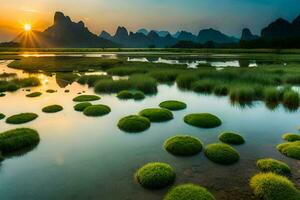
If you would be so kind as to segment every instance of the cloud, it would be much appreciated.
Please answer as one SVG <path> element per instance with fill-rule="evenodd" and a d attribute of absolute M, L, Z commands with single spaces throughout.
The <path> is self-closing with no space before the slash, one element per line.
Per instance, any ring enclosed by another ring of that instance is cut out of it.
<path fill-rule="evenodd" d="M 38 13 L 41 11 L 34 9 L 25 7 L 21 7 L 20 10 L 25 12 L 34 13 Z"/>

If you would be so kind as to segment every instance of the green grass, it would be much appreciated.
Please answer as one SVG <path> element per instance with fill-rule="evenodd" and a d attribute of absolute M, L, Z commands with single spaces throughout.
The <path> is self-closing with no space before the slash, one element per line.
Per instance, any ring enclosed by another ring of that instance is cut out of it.
<path fill-rule="evenodd" d="M 133 87 L 132 89 L 133 89 L 144 92 L 146 94 L 153 94 L 157 92 L 157 81 L 153 78 L 147 75 L 131 75 L 128 81 L 132 83 Z"/>
<path fill-rule="evenodd" d="M 30 78 L 17 79 L 9 80 L 11 81 L 0 80 L 0 92 L 7 92 L 5 91 L 12 92 L 18 90 L 19 88 L 32 87 L 39 86 L 40 84 L 40 80 L 38 78 L 34 77 L 28 77 Z"/>
<path fill-rule="evenodd" d="M 294 142 L 288 142 L 277 145 L 277 150 L 288 157 L 293 158 L 299 160 L 300 160 L 300 141 L 296 141 Z"/>
<path fill-rule="evenodd" d="M 178 70 L 174 69 L 172 70 L 155 70 L 154 72 L 154 70 L 147 74 L 149 75 L 155 79 L 160 83 L 170 83 L 174 82 L 179 74 L 185 70 Z"/>
<path fill-rule="evenodd" d="M 241 87 L 238 87 L 230 90 L 230 97 L 231 101 L 236 102 L 250 102 L 256 99 L 255 91 L 254 88 L 250 87 L 246 87 L 245 86 Z"/>
<path fill-rule="evenodd" d="M 161 122 L 168 121 L 173 119 L 173 114 L 169 110 L 160 108 L 147 108 L 149 109 L 145 109 L 139 112 L 139 116 L 140 115 L 147 118 L 152 122 Z"/>
<path fill-rule="evenodd" d="M 75 73 L 63 73 L 59 72 L 61 73 L 56 73 L 56 79 L 58 79 L 65 82 L 69 84 L 75 82 L 79 77 L 79 75 Z"/>
<path fill-rule="evenodd" d="M 82 75 L 82 77 L 81 75 L 77 81 L 79 83 L 83 85 L 86 84 L 90 87 L 96 86 L 95 85 L 96 83 L 101 80 L 112 80 L 112 77 L 111 76 L 103 75 Z"/>
<path fill-rule="evenodd" d="M 202 79 L 204 80 L 199 80 L 193 83 L 192 83 L 191 87 L 194 92 L 204 93 L 209 94 L 213 92 L 216 86 L 216 81 L 208 79 Z"/>
<path fill-rule="evenodd" d="M 40 140 L 38 132 L 32 129 L 26 128 L 17 128 L 19 129 L 15 129 L 4 132 L 0 134 L 0 151 L 5 154 L 11 153 L 29 148 L 38 144 Z"/>
<path fill-rule="evenodd" d="M 106 115 L 110 113 L 111 111 L 110 107 L 109 107 L 105 105 L 100 104 L 96 105 L 92 105 L 85 108 L 83 112 L 84 114 L 84 115 L 88 116 L 95 117 Z"/>
<path fill-rule="evenodd" d="M 149 163 L 145 165 L 139 169 L 138 170 L 135 175 L 138 182 L 144 187 L 148 189 L 160 189 L 165 187 L 168 186 L 173 183 L 176 177 L 176 175 L 173 170 L 173 168 L 169 165 L 165 163 L 153 162 L 155 163 Z"/>
<path fill-rule="evenodd" d="M 0 113 L 0 120 L 4 119 L 6 116 L 2 113 Z"/>
<path fill-rule="evenodd" d="M 160 103 L 159 105 L 162 109 L 163 108 L 173 111 L 182 110 L 186 108 L 187 106 L 184 102 L 173 100 L 168 100 L 170 101 L 165 101 Z"/>
<path fill-rule="evenodd" d="M 133 87 L 132 83 L 127 80 L 115 80 L 117 81 L 111 80 L 100 80 L 95 84 L 95 88 L 94 88 L 96 93 L 117 93 L 124 90 L 129 90 L 133 88 Z"/>
<path fill-rule="evenodd" d="M 287 107 L 289 109 L 294 110 L 298 109 L 300 101 L 299 94 L 296 92 L 291 90 L 289 91 L 285 91 L 283 95 L 283 100 L 282 100 L 285 107 Z"/>
<path fill-rule="evenodd" d="M 11 116 L 6 119 L 6 123 L 11 124 L 21 124 L 29 122 L 35 120 L 38 116 L 37 114 L 33 113 L 22 113 L 18 114 Z"/>
<path fill-rule="evenodd" d="M 266 173 L 267 172 L 271 172 L 280 175 L 287 175 L 291 174 L 291 169 L 288 165 L 281 161 L 276 160 L 271 158 L 265 158 L 267 159 L 262 159 L 258 160 L 256 164 L 259 170 L 262 172 Z"/>
<path fill-rule="evenodd" d="M 133 99 L 134 96 L 132 92 L 127 90 L 122 90 L 124 91 L 120 91 L 117 95 L 117 98 L 125 100 L 129 99 Z"/>
<path fill-rule="evenodd" d="M 273 173 L 261 173 L 252 177 L 250 181 L 250 186 L 253 191 L 254 194 L 257 198 L 265 200 L 295 200 L 300 199 L 299 192 L 295 187 L 293 183 L 290 180 L 283 176 L 277 175 Z"/>
<path fill-rule="evenodd" d="M 145 94 L 144 93 L 140 91 L 137 91 L 133 93 L 133 96 L 134 100 L 143 100 L 145 98 Z"/>
<path fill-rule="evenodd" d="M 102 99 L 98 96 L 94 95 L 80 95 L 74 98 L 73 99 L 74 102 L 83 102 L 92 101 L 96 101 Z"/>
<path fill-rule="evenodd" d="M 49 105 L 51 106 L 47 106 L 42 109 L 43 112 L 48 113 L 55 113 L 63 110 L 63 107 L 59 105 Z"/>
<path fill-rule="evenodd" d="M 7 95 L 4 93 L 0 93 L 0 97 L 3 97 Z"/>
<path fill-rule="evenodd" d="M 85 108 L 86 108 L 92 105 L 90 102 L 81 102 L 83 103 L 79 103 L 74 106 L 74 110 L 76 111 L 83 112 Z"/>
<path fill-rule="evenodd" d="M 216 116 L 209 113 L 197 113 L 193 114 L 189 114 L 184 117 L 184 122 L 190 125 L 202 128 L 214 128 L 220 126 L 222 123 L 220 119 Z"/>
<path fill-rule="evenodd" d="M 48 93 L 56 93 L 57 91 L 58 90 L 48 89 L 45 91 Z"/>
<path fill-rule="evenodd" d="M 212 144 L 210 144 L 206 146 L 205 150 L 205 154 L 207 158 L 216 163 L 224 165 L 229 165 L 235 163 L 239 160 L 239 153 L 232 147 L 226 144 L 216 143 Z"/>
<path fill-rule="evenodd" d="M 266 88 L 264 91 L 264 101 L 269 104 L 271 104 L 278 103 L 280 100 L 280 96 L 281 96 L 280 92 L 277 88 L 273 87 L 269 88 Z"/>
<path fill-rule="evenodd" d="M 178 136 L 174 136 L 166 140 L 164 144 L 164 148 L 170 153 L 177 156 L 190 156 L 198 154 L 202 149 L 202 142 L 197 138 L 192 136 L 180 135 L 176 135 Z"/>
<path fill-rule="evenodd" d="M 163 200 L 215 200 L 214 196 L 206 189 L 203 187 L 193 184 L 181 184 L 183 185 L 179 185 L 171 189 L 166 195 Z"/>
<path fill-rule="evenodd" d="M 34 93 L 27 94 L 26 97 L 30 97 L 31 98 L 40 96 L 43 94 L 40 92 L 32 92 Z"/>
<path fill-rule="evenodd" d="M 224 85 L 217 85 L 214 87 L 214 91 L 213 91 L 215 95 L 220 96 L 224 96 L 228 95 L 229 91 L 229 90 L 228 86 Z"/>
<path fill-rule="evenodd" d="M 119 120 L 118 125 L 119 129 L 120 129 L 126 132 L 132 133 L 141 132 L 147 130 L 149 127 L 150 129 L 150 120 L 147 118 L 141 116 L 135 115 L 132 115 L 125 117 Z"/>
<path fill-rule="evenodd" d="M 219 135 L 219 140 L 224 143 L 236 145 L 244 144 L 245 142 L 244 138 L 240 135 L 236 133 L 232 132 L 224 132 Z"/>
<path fill-rule="evenodd" d="M 8 81 L 1 81 L 0 79 L 0 92 L 12 92 L 17 90 L 21 87 L 15 83 Z"/>
<path fill-rule="evenodd" d="M 176 79 L 177 86 L 182 89 L 190 89 L 193 83 L 194 82 L 198 80 L 198 77 L 194 74 L 181 74 L 183 75 L 179 75 Z"/>
<path fill-rule="evenodd" d="M 300 141 L 300 135 L 291 133 L 287 133 L 283 135 L 282 138 L 283 139 L 289 142 Z"/>
<path fill-rule="evenodd" d="M 127 76 L 127 75 L 138 74 L 142 74 L 148 72 L 148 70 L 146 68 L 142 67 L 117 67 L 109 69 L 106 72 L 110 75 Z"/>

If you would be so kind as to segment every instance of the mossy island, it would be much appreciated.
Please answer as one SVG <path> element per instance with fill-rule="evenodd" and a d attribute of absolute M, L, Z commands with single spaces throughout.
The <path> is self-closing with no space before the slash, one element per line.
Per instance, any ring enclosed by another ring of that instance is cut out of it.
<path fill-rule="evenodd" d="M 137 100 L 142 100 L 146 98 L 144 97 L 146 97 L 144 93 L 140 91 L 137 91 L 133 93 L 133 99 L 139 101 Z"/>
<path fill-rule="evenodd" d="M 84 115 L 88 116 L 95 117 L 106 115 L 110 113 L 111 111 L 110 107 L 109 107 L 106 105 L 99 104 L 97 105 L 92 105 L 85 108 L 83 112 L 84 114 Z"/>
<path fill-rule="evenodd" d="M 149 119 L 148 118 L 136 115 L 129 115 L 131 116 L 127 116 L 119 120 L 118 125 L 119 129 L 120 129 L 126 132 L 132 133 L 141 132 L 146 130 L 151 127 L 150 126 L 151 124 Z"/>
<path fill-rule="evenodd" d="M 124 91 L 120 91 L 117 95 L 117 98 L 124 100 L 131 99 L 133 99 L 133 93 L 132 92 L 127 90 L 122 90 Z"/>
<path fill-rule="evenodd" d="M 295 200 L 300 199 L 299 191 L 295 188 L 294 184 L 287 178 L 273 173 L 260 173 L 251 178 L 250 182 L 250 186 L 253 191 L 254 194 L 257 198 L 267 200 Z"/>
<path fill-rule="evenodd" d="M 288 157 L 293 158 L 299 160 L 300 160 L 300 141 L 296 141 L 294 142 L 288 142 L 277 145 L 277 150 Z"/>
<path fill-rule="evenodd" d="M 6 119 L 6 123 L 11 124 L 21 124 L 29 122 L 35 120 L 38 116 L 37 114 L 33 113 L 22 113 L 18 114 L 11 116 Z"/>
<path fill-rule="evenodd" d="M 219 140 L 224 143 L 236 145 L 244 144 L 245 142 L 244 138 L 240 135 L 236 133 L 232 132 L 224 132 L 219 135 Z"/>
<path fill-rule="evenodd" d="M 149 109 L 145 109 L 139 112 L 139 116 L 140 115 L 147 118 L 152 122 L 161 122 L 168 121 L 173 119 L 173 114 L 169 110 L 160 108 L 147 108 Z"/>
<path fill-rule="evenodd" d="M 136 178 L 139 183 L 144 187 L 148 189 L 160 189 L 165 187 L 168 186 L 174 182 L 176 175 L 173 170 L 173 168 L 169 165 L 165 163 L 155 162 L 151 163 L 149 163 L 140 168 L 136 173 Z"/>
<path fill-rule="evenodd" d="M 258 168 L 261 172 L 270 172 L 281 175 L 287 175 L 291 174 L 291 168 L 285 163 L 281 161 L 276 160 L 271 158 L 264 158 L 266 159 L 262 159 L 258 160 L 256 164 Z"/>
<path fill-rule="evenodd" d="M 0 151 L 4 154 L 15 153 L 13 152 L 25 150 L 38 144 L 40 140 L 38 132 L 35 130 L 27 128 L 17 128 L 19 129 L 15 129 L 4 132 L 0 134 Z"/>
<path fill-rule="evenodd" d="M 184 122 L 185 122 L 190 125 L 202 128 L 214 128 L 220 126 L 222 123 L 220 119 L 216 116 L 212 114 L 208 113 L 197 113 L 193 114 L 189 114 L 184 117 Z"/>
<path fill-rule="evenodd" d="M 77 104 L 73 107 L 75 111 L 83 112 L 87 107 L 92 106 L 92 103 L 88 102 L 81 102 L 83 103 L 79 103 Z"/>
<path fill-rule="evenodd" d="M 74 102 L 85 102 L 92 101 L 96 101 L 102 99 L 98 96 L 94 95 L 80 95 L 74 98 L 73 99 Z"/>
<path fill-rule="evenodd" d="M 159 105 L 162 109 L 163 108 L 173 111 L 182 110 L 186 108 L 187 106 L 184 102 L 173 100 L 168 100 L 170 101 L 165 101 L 160 103 Z"/>
<path fill-rule="evenodd" d="M 198 154 L 202 149 L 202 142 L 197 138 L 192 136 L 184 135 L 178 135 L 168 139 L 165 141 L 164 146 L 165 150 L 174 155 L 179 156 L 190 156 Z"/>
<path fill-rule="evenodd" d="M 283 139 L 289 142 L 300 141 L 300 135 L 299 134 L 287 133 L 283 135 L 282 138 Z"/>
<path fill-rule="evenodd" d="M 45 91 L 48 93 L 56 93 L 57 91 L 58 90 L 49 89 Z"/>
<path fill-rule="evenodd" d="M 0 113 L 0 120 L 4 119 L 6 116 L 2 113 Z"/>
<path fill-rule="evenodd" d="M 43 94 L 40 92 L 32 92 L 34 93 L 27 94 L 26 97 L 28 97 L 32 98 L 41 96 Z"/>
<path fill-rule="evenodd" d="M 50 105 L 45 107 L 41 110 L 45 113 L 55 113 L 63 110 L 63 107 L 59 105 Z"/>
<path fill-rule="evenodd" d="M 213 143 L 215 144 L 210 144 L 206 146 L 205 153 L 206 157 L 212 161 L 219 164 L 225 165 L 229 165 L 237 162 L 238 161 L 240 156 L 237 150 L 236 150 L 232 147 L 226 144 L 218 143 Z"/>
<path fill-rule="evenodd" d="M 192 184 L 181 184 L 183 185 L 179 185 L 171 189 L 164 198 L 163 200 L 215 200 L 214 196 L 205 188 L 198 185 Z"/>

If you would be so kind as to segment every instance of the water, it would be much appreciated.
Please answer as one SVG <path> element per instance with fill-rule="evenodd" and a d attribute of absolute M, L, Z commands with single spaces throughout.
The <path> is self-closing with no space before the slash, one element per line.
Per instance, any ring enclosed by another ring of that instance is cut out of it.
<path fill-rule="evenodd" d="M 55 76 L 50 77 L 42 74 L 28 74 L 21 71 L 8 68 L 6 62 L 0 64 L 0 71 L 17 73 L 21 77 L 34 76 L 40 77 L 43 83 L 40 87 L 32 88 L 32 91 L 42 91 L 43 95 L 36 98 L 28 98 L 24 96 L 30 92 L 20 90 L 0 98 L 0 111 L 8 116 L 23 112 L 35 112 L 40 116 L 34 121 L 21 125 L 10 125 L 0 120 L 0 132 L 20 127 L 29 127 L 38 130 L 42 141 L 35 149 L 21 156 L 17 156 L 4 160 L 0 167 L 0 199 L 10 200 L 17 199 L 33 200 L 46 199 L 64 199 L 135 200 L 139 199 L 150 200 L 162 199 L 168 189 L 153 191 L 143 189 L 134 179 L 134 174 L 138 168 L 149 162 L 159 161 L 168 163 L 174 167 L 177 175 L 175 185 L 190 182 L 202 185 L 212 192 L 218 200 L 227 200 L 254 199 L 248 186 L 249 178 L 259 171 L 255 167 L 256 159 L 270 157 L 287 162 L 292 168 L 293 173 L 291 180 L 300 188 L 300 162 L 283 156 L 275 148 L 277 144 L 282 142 L 281 135 L 287 132 L 297 132 L 300 111 L 288 112 L 280 106 L 272 112 L 261 102 L 255 102 L 252 107 L 243 108 L 236 106 L 232 106 L 227 97 L 220 97 L 201 95 L 191 92 L 180 91 L 175 85 L 159 85 L 157 95 L 148 97 L 142 101 L 120 101 L 113 95 L 101 95 L 102 99 L 93 103 L 101 103 L 110 106 L 113 111 L 108 115 L 96 118 L 91 118 L 73 110 L 75 103 L 71 101 L 78 93 L 83 91 L 87 94 L 95 94 L 91 88 L 74 83 L 63 88 L 58 87 Z M 205 145 L 218 141 L 218 134 L 223 131 L 235 131 L 241 133 L 246 140 L 246 144 L 234 147 L 241 153 L 241 159 L 238 163 L 228 166 L 217 165 L 207 159 L 202 152 L 198 155 L 186 158 L 181 158 L 171 155 L 163 150 L 162 144 L 168 137 L 178 134 L 189 134 L 200 138 Z M 151 128 L 144 132 L 136 134 L 128 134 L 118 129 L 116 125 L 119 119 L 130 114 L 135 114 L 144 108 L 157 107 L 160 101 L 175 99 L 186 102 L 188 106 L 186 110 L 174 112 L 174 120 L 164 123 L 152 123 Z M 223 122 L 222 126 L 212 129 L 203 129 L 190 126 L 184 123 L 182 119 L 187 114 L 197 112 L 210 112 L 220 117 Z M 46 114 L 41 112 L 41 108 L 51 104 L 59 104 L 64 107 L 64 111 L 54 114 Z M 46 89 L 54 89 L 59 92 L 53 94 L 45 93 Z M 64 89 L 69 89 L 71 93 L 64 93 Z"/>

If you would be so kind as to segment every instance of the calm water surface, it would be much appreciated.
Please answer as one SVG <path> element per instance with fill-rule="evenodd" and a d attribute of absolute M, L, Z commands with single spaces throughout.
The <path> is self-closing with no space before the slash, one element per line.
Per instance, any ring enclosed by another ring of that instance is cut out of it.
<path fill-rule="evenodd" d="M 113 95 L 101 95 L 102 99 L 96 102 L 110 106 L 113 111 L 108 115 L 96 118 L 86 117 L 82 113 L 72 110 L 75 103 L 71 101 L 78 93 L 83 91 L 87 94 L 94 94 L 93 90 L 75 83 L 62 88 L 57 85 L 55 76 L 51 77 L 41 74 L 34 74 L 42 80 L 42 86 L 32 89 L 32 91 L 42 91 L 43 95 L 36 98 L 28 98 L 24 96 L 30 92 L 20 90 L 0 98 L 0 111 L 8 116 L 24 112 L 34 112 L 40 115 L 35 121 L 21 125 L 7 125 L 4 120 L 0 121 L 0 132 L 21 127 L 29 127 L 38 130 L 41 140 L 38 146 L 28 153 L 6 159 L 0 166 L 0 199 L 8 200 L 19 199 L 33 200 L 46 199 L 64 199 L 139 200 L 157 200 L 162 199 L 168 189 L 153 191 L 143 189 L 134 179 L 134 174 L 137 169 L 147 163 L 155 161 L 166 162 L 173 166 L 177 175 L 175 185 L 190 182 L 199 184 L 208 188 L 218 200 L 254 199 L 248 186 L 249 178 L 256 173 L 255 161 L 260 158 L 270 157 L 284 161 L 291 165 L 293 172 L 292 180 L 300 189 L 300 162 L 282 156 L 275 148 L 278 143 L 282 142 L 281 135 L 287 132 L 298 132 L 296 128 L 300 123 L 299 116 L 300 112 L 288 112 L 283 107 L 279 107 L 273 111 L 269 110 L 262 102 L 257 102 L 250 108 L 241 108 L 237 106 L 232 106 L 227 97 L 206 96 L 178 90 L 176 86 L 159 85 L 157 95 L 148 97 L 142 101 L 120 101 Z M 229 166 L 223 166 L 215 164 L 207 159 L 203 153 L 189 158 L 176 157 L 169 154 L 163 150 L 162 144 L 168 137 L 178 134 L 189 134 L 200 138 L 205 145 L 218 141 L 218 136 L 220 132 L 229 130 L 241 133 L 246 138 L 246 145 L 236 146 L 241 155 L 241 160 L 236 164 Z M 144 108 L 157 107 L 160 101 L 175 99 L 186 102 L 188 106 L 186 110 L 174 112 L 174 120 L 164 123 L 152 123 L 151 128 L 144 132 L 136 134 L 129 134 L 121 131 L 116 126 L 120 118 L 128 115 L 137 113 Z M 222 126 L 212 129 L 195 128 L 184 123 L 182 119 L 187 113 L 210 112 L 220 117 L 223 122 Z M 64 107 L 64 111 L 54 114 L 46 114 L 41 112 L 41 108 L 51 104 L 59 104 Z M 31 76 L 18 70 L 6 68 L 8 62 L 0 63 L 0 72 L 14 72 L 21 76 Z M 49 94 L 44 91 L 48 89 L 57 89 L 57 93 Z M 69 89 L 71 93 L 64 93 L 64 89 Z"/>

